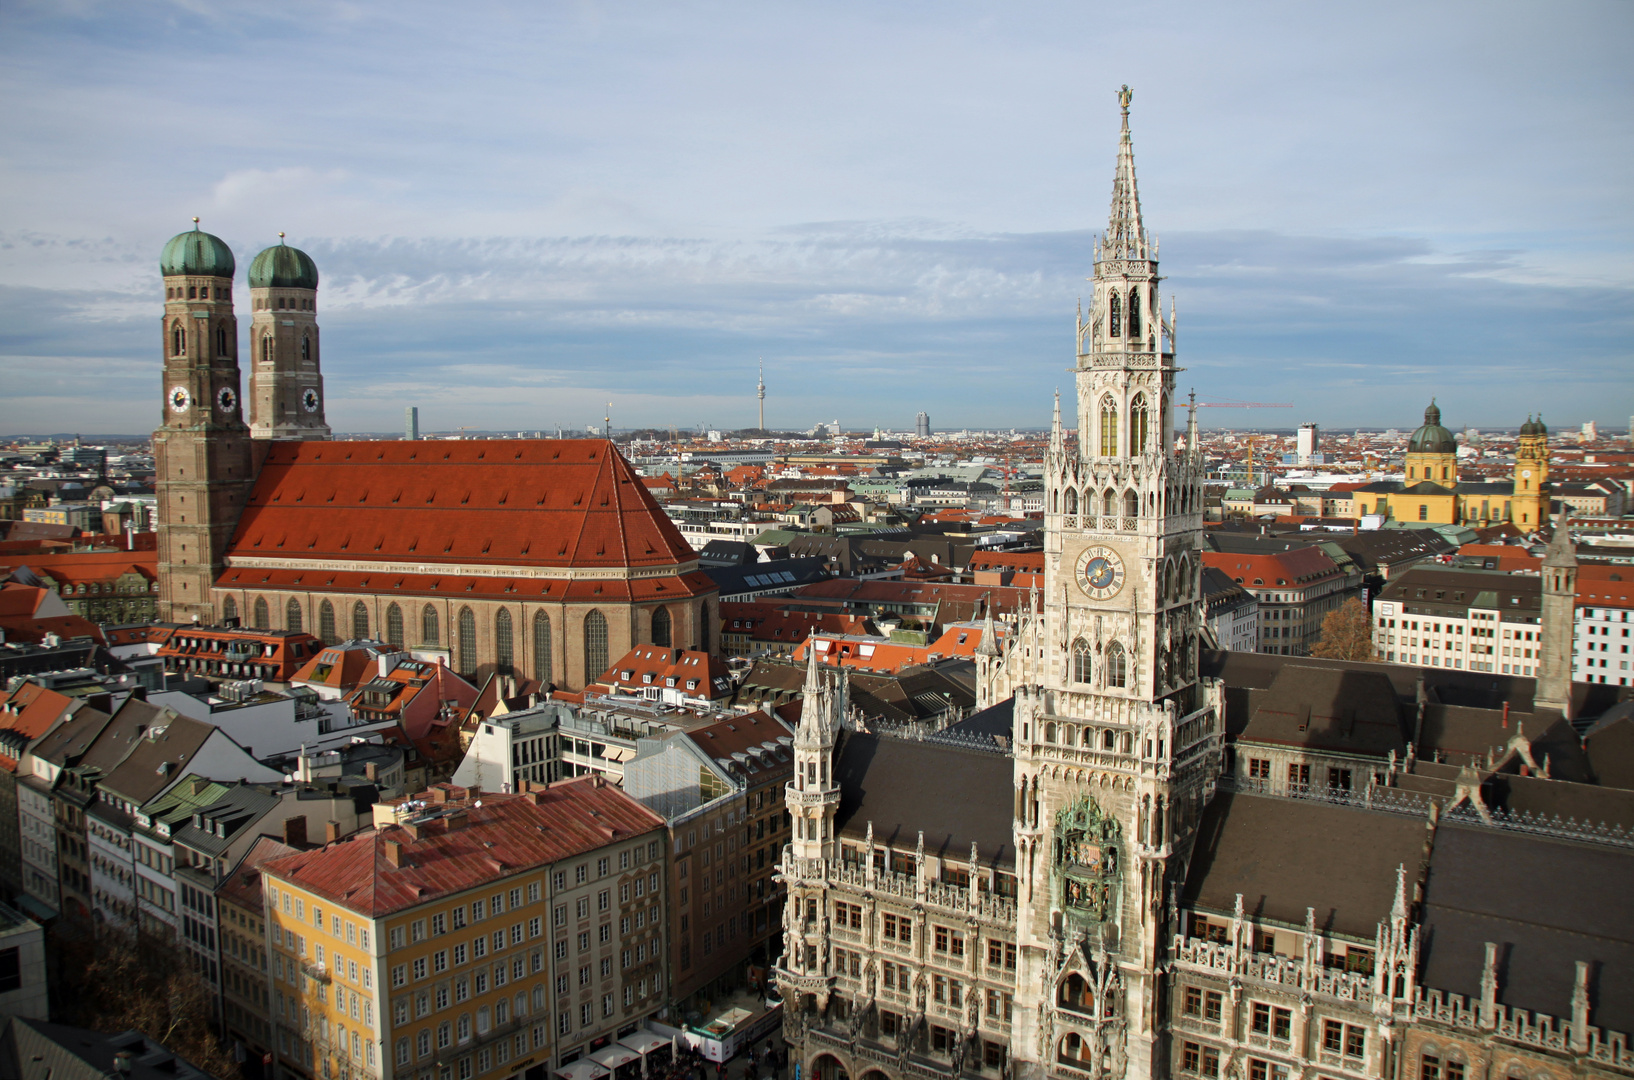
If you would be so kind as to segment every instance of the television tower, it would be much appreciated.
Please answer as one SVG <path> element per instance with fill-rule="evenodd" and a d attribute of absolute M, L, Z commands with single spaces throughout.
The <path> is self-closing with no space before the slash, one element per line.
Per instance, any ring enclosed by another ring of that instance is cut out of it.
<path fill-rule="evenodd" d="M 759 429 L 764 433 L 765 428 L 764 417 L 764 403 L 766 395 L 766 389 L 764 381 L 764 364 L 762 358 L 759 364 L 759 379 L 757 385 L 757 394 L 759 402 Z"/>

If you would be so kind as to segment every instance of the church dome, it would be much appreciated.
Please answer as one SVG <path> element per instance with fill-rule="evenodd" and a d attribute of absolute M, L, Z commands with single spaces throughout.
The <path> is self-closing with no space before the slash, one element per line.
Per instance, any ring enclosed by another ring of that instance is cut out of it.
<path fill-rule="evenodd" d="M 1425 423 L 1412 434 L 1408 447 L 1408 453 L 1456 453 L 1456 444 L 1453 434 L 1440 424 L 1441 416 L 1440 411 L 1433 401 L 1424 413 Z"/>
<path fill-rule="evenodd" d="M 1525 436 L 1547 436 L 1547 429 L 1540 417 L 1534 420 L 1530 418 L 1526 424 L 1524 424 L 1520 430 L 1520 435 Z"/>
<path fill-rule="evenodd" d="M 177 235 L 168 241 L 162 251 L 160 262 L 161 272 L 164 276 L 183 275 L 209 276 L 230 278 L 235 274 L 236 265 L 232 251 L 224 241 L 199 229 L 195 218 L 194 229 Z"/>
<path fill-rule="evenodd" d="M 261 251 L 252 261 L 248 272 L 249 283 L 252 288 L 266 288 L 270 287 L 316 289 L 320 277 L 313 261 L 304 251 L 286 245 L 281 240 L 279 244 Z"/>

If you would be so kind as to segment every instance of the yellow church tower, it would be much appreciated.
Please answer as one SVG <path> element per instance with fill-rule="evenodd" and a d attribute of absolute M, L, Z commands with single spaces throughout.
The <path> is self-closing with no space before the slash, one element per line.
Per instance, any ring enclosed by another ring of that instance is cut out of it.
<path fill-rule="evenodd" d="M 1550 513 L 1548 432 L 1540 417 L 1535 420 L 1530 418 L 1520 429 L 1520 436 L 1515 458 L 1510 520 L 1514 525 L 1527 530 L 1536 529 L 1548 524 Z"/>

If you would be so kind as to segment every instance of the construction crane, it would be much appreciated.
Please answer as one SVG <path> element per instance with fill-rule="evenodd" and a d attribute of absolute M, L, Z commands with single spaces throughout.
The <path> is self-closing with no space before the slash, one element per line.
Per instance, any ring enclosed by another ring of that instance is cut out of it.
<path fill-rule="evenodd" d="M 1195 402 L 1195 406 L 1199 408 L 1221 407 L 1234 408 L 1290 408 L 1294 407 L 1292 403 L 1280 403 L 1248 402 L 1229 400 L 1214 402 Z"/>

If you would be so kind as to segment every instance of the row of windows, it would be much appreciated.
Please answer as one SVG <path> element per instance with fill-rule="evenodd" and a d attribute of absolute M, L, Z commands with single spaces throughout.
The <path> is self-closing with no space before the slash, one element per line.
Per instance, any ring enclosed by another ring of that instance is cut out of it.
<path fill-rule="evenodd" d="M 188 286 L 185 290 L 185 295 L 182 287 L 166 287 L 166 300 L 185 299 L 211 299 L 211 290 L 210 286 Z M 226 285 L 216 286 L 216 299 L 223 301 L 231 300 L 231 285 Z"/>

